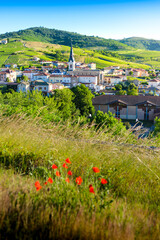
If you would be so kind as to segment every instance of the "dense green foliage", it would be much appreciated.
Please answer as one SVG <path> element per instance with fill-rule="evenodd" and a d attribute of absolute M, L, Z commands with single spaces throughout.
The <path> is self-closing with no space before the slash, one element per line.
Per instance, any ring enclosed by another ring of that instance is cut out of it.
<path fill-rule="evenodd" d="M 123 124 L 119 118 L 118 122 L 117 120 L 110 111 L 109 113 L 108 111 L 108 115 L 107 113 L 103 113 L 102 111 L 97 111 L 96 117 L 95 120 L 98 126 L 98 128 L 105 128 L 106 125 L 111 131 L 112 129 L 113 134 L 117 135 L 126 130 L 125 126 Z"/>
<path fill-rule="evenodd" d="M 73 124 L 79 123 L 82 125 L 92 123 L 90 122 L 95 121 L 95 128 L 104 125 L 106 129 L 110 129 L 115 127 L 115 134 L 120 134 L 119 127 L 121 124 L 118 120 L 114 118 L 112 114 L 105 114 L 105 118 L 99 118 L 97 121 L 95 110 L 92 104 L 92 98 L 94 97 L 89 89 L 83 85 L 81 85 L 71 89 L 55 90 L 51 97 L 46 97 L 41 94 L 41 92 L 36 91 L 25 93 L 20 92 L 20 93 L 13 91 L 2 94 L 0 91 L 0 114 L 7 116 L 11 116 L 17 114 L 24 115 L 28 117 L 37 118 L 37 116 L 40 120 L 40 122 L 47 123 L 52 123 L 56 124 L 61 122 L 62 125 L 65 125 L 67 121 Z M 124 134 L 125 130 L 121 133 Z"/>
<path fill-rule="evenodd" d="M 76 106 L 76 108 L 80 110 L 81 115 L 83 115 L 87 117 L 90 115 L 88 114 L 94 115 L 95 111 L 93 106 L 92 104 L 92 100 L 94 96 L 89 89 L 85 85 L 81 84 L 80 86 L 75 87 L 71 89 L 72 91 L 75 95 L 74 102 Z"/>
<path fill-rule="evenodd" d="M 72 42 L 73 46 L 78 47 L 84 48 L 89 47 L 94 47 L 101 46 L 111 50 L 125 49 L 129 49 L 132 48 L 126 45 L 115 40 L 110 39 L 106 39 L 98 37 L 82 35 L 77 33 L 69 32 L 60 30 L 44 28 L 45 27 L 33 27 L 35 28 L 30 28 L 25 30 L 21 30 L 17 32 L 14 32 L 2 34 L 0 36 L 1 39 L 6 38 L 18 38 L 23 40 L 32 41 L 48 42 L 51 43 L 63 45 L 70 46 L 72 38 Z"/>
<path fill-rule="evenodd" d="M 142 49 L 151 50 L 160 51 L 160 40 L 146 39 L 145 38 L 131 37 L 132 38 L 127 38 L 120 40 L 120 42 L 125 44 L 129 46 L 131 46 L 138 49 Z"/>
<path fill-rule="evenodd" d="M 138 95 L 138 88 L 135 84 L 130 81 L 126 81 L 125 83 L 121 82 L 123 83 L 116 84 L 114 88 L 113 89 L 117 91 L 116 94 L 117 95 Z"/>

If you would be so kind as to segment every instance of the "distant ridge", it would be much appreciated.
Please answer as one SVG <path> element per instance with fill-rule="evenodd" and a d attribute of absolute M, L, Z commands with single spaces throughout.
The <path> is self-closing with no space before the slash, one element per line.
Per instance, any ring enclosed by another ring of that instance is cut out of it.
<path fill-rule="evenodd" d="M 120 42 L 132 47 L 139 49 L 152 50 L 156 51 L 160 51 L 160 40 L 148 39 L 137 37 L 129 37 L 131 38 L 127 38 L 120 40 Z"/>
<path fill-rule="evenodd" d="M 125 44 L 118 41 L 119 40 L 107 39 L 98 37 L 82 35 L 77 33 L 59 30 L 54 29 L 50 29 L 43 27 L 32 27 L 34 28 L 29 28 L 24 30 L 20 30 L 15 32 L 9 32 L 0 35 L 0 39 L 7 38 L 19 38 L 23 40 L 30 41 L 48 42 L 54 44 L 58 44 L 63 45 L 70 46 L 70 39 L 72 39 L 72 43 L 74 47 L 86 48 L 90 47 L 91 48 L 101 47 L 105 48 L 109 50 L 127 50 L 132 49 L 132 48 Z"/>

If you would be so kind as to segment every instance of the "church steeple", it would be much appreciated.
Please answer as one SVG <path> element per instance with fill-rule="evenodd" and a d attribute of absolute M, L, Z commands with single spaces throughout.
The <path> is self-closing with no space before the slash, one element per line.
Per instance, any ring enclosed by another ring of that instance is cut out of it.
<path fill-rule="evenodd" d="M 75 69 L 75 62 L 73 50 L 72 44 L 72 40 L 71 43 L 70 55 L 68 64 L 69 68 L 70 71 L 74 71 Z"/>

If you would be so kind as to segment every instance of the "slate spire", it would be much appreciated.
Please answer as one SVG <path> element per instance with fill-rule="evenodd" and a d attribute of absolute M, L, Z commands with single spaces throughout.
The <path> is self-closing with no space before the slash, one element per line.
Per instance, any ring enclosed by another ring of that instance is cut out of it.
<path fill-rule="evenodd" d="M 71 46 L 70 53 L 69 62 L 72 61 L 70 62 L 75 62 L 73 50 L 72 45 L 72 40 L 71 42 Z"/>

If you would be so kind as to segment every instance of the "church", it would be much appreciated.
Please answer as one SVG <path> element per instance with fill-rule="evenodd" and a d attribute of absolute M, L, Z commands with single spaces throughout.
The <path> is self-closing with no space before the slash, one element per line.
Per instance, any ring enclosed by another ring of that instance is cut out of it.
<path fill-rule="evenodd" d="M 96 85 L 103 85 L 104 81 L 104 72 L 102 70 L 96 69 L 84 69 L 76 68 L 76 64 L 74 56 L 73 47 L 71 42 L 70 57 L 69 55 L 68 68 L 67 74 L 73 76 L 77 76 L 79 79 L 81 76 L 81 83 L 91 84 L 92 83 Z"/>

